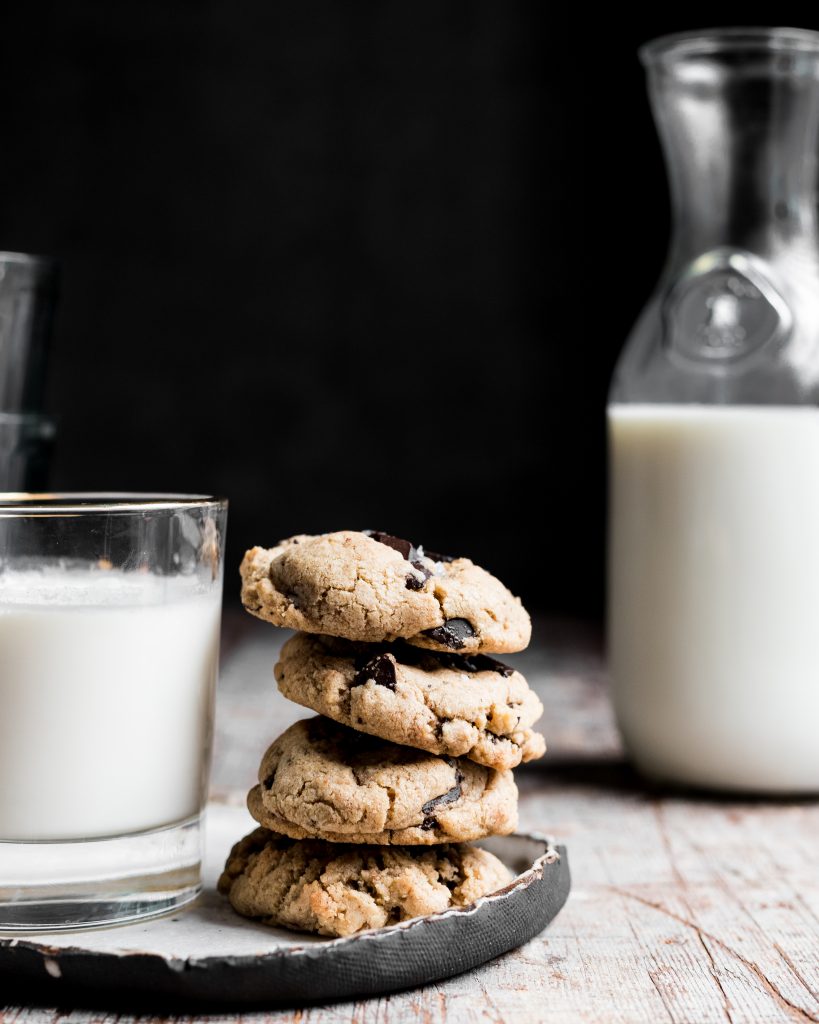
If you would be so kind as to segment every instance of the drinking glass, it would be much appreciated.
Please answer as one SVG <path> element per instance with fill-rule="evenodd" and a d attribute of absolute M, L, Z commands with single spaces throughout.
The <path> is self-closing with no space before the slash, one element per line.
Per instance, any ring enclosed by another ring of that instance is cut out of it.
<path fill-rule="evenodd" d="M 214 694 L 217 672 L 227 502 L 200 495 L 0 494 L 0 929 L 59 929 L 131 921 L 174 909 L 193 899 L 199 891 L 203 812 L 210 760 Z"/>

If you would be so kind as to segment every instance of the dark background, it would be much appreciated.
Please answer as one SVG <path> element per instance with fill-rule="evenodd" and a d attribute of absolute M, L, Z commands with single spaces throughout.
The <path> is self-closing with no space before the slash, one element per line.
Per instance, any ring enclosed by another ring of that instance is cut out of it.
<path fill-rule="evenodd" d="M 55 488 L 217 492 L 230 497 L 228 593 L 243 549 L 295 533 L 374 526 L 486 564 L 536 608 L 597 617 L 602 607 L 605 504 L 604 396 L 615 357 L 660 268 L 668 226 L 664 174 L 635 51 L 640 42 L 667 31 L 748 20 L 748 8 L 715 7 L 660 22 L 602 21 L 588 8 L 509 2 L 368 3 L 304 2 L 109 4 L 76 2 L 5 9 L 0 37 L 0 248 L 54 254 L 64 266 L 48 405 L 61 421 L 53 481 Z M 782 21 L 810 26 L 796 11 L 776 8 Z"/>

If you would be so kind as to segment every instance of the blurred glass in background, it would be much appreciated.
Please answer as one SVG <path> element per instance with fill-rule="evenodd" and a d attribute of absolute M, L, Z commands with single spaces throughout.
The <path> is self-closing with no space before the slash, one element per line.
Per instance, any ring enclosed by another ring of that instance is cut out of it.
<path fill-rule="evenodd" d="M 57 269 L 53 260 L 22 253 L 0 252 L 0 491 L 42 491 L 47 487 L 49 461 L 55 434 L 54 420 L 43 412 L 45 374 L 57 288 Z"/>

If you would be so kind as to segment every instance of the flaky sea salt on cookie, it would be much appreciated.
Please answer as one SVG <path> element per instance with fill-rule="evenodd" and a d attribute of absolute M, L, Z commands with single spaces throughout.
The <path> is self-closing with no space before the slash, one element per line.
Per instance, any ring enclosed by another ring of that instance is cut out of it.
<path fill-rule="evenodd" d="M 272 744 L 261 761 L 258 784 L 248 794 L 248 809 L 259 824 L 295 839 L 316 837 L 338 843 L 429 845 L 453 841 L 468 841 L 496 834 L 511 834 L 517 823 L 517 791 L 511 771 L 499 771 L 467 760 L 442 757 L 358 733 L 320 716 L 295 723 Z"/>
<path fill-rule="evenodd" d="M 233 847 L 217 886 L 238 913 L 269 925 L 332 936 L 346 936 L 455 907 L 463 907 L 511 882 L 511 873 L 496 857 L 484 850 L 456 843 L 433 847 L 378 847 L 355 845 L 338 846 L 316 840 L 295 841 L 260 827 Z"/>
<path fill-rule="evenodd" d="M 399 641 L 391 644 L 371 645 L 299 632 L 284 645 L 274 673 L 282 695 L 356 730 L 433 753 L 467 758 L 494 768 L 507 769 L 541 756 L 545 750 L 544 738 L 531 728 L 544 711 L 540 702 L 521 674 L 491 657 L 424 650 Z"/>
<path fill-rule="evenodd" d="M 452 558 L 425 551 L 404 540 L 379 532 L 342 531 L 323 535 L 291 537 L 271 549 L 257 547 L 247 551 L 241 566 L 243 604 L 250 613 L 280 626 L 359 641 L 374 642 L 404 638 L 410 644 L 434 650 L 495 653 L 520 651 L 528 645 L 532 626 L 523 605 L 499 580 L 466 558 Z"/>

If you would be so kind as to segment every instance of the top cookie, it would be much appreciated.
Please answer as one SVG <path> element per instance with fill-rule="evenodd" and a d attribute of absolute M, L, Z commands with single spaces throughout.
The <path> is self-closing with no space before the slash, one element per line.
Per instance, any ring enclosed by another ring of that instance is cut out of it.
<path fill-rule="evenodd" d="M 508 653 L 523 650 L 530 640 L 531 622 L 521 603 L 496 578 L 467 559 L 439 555 L 383 533 L 344 531 L 316 536 L 301 535 L 284 540 L 271 550 L 257 547 L 247 552 L 241 565 L 242 601 L 248 611 L 279 626 L 360 641 L 373 642 L 402 638 L 414 646 L 445 651 Z"/>

